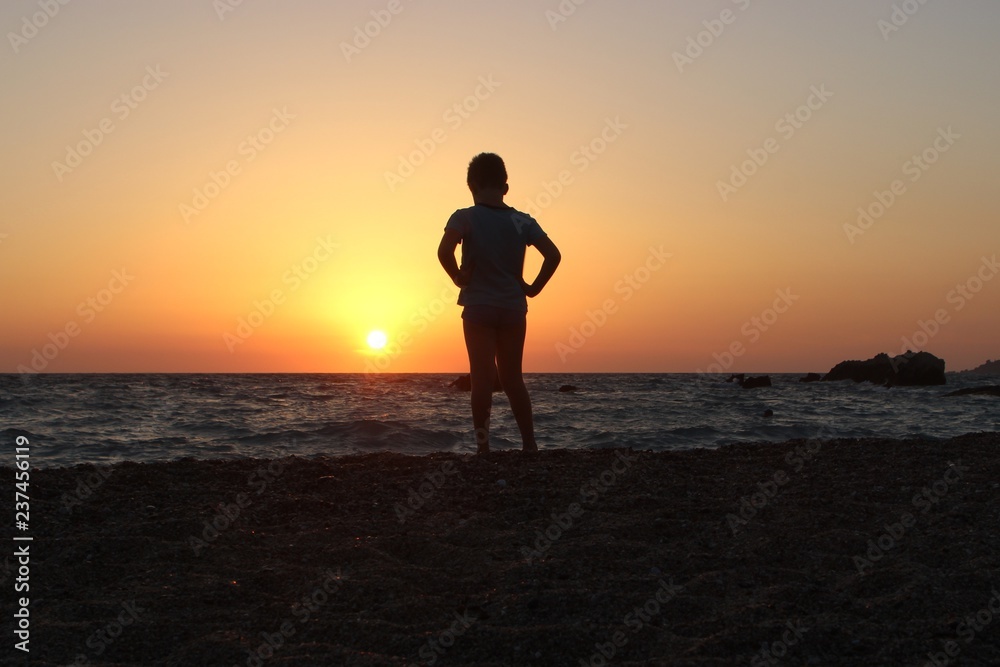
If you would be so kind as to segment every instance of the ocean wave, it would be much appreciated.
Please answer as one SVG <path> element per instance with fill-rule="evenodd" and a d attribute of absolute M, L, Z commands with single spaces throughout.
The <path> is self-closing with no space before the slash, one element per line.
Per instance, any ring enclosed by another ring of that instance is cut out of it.
<path fill-rule="evenodd" d="M 365 451 L 413 453 L 474 450 L 468 394 L 448 387 L 455 374 L 341 375 L 40 375 L 25 382 L 18 376 L 0 376 L 0 399 L 7 441 L 23 434 L 34 445 L 32 465 L 45 466 L 107 461 L 116 456 L 141 461 L 215 457 L 338 454 Z M 851 383 L 798 383 L 798 376 L 773 376 L 774 387 L 750 392 L 720 378 L 693 375 L 553 374 L 525 376 L 533 401 L 537 436 L 541 447 L 591 448 L 622 447 L 659 450 L 715 447 L 727 442 L 773 441 L 817 437 L 950 437 L 968 432 L 1000 430 L 1000 415 L 994 398 L 945 398 L 943 394 L 974 381 L 949 375 L 949 387 L 891 389 Z M 503 394 L 494 396 L 493 441 L 498 448 L 520 447 L 519 433 Z M 564 383 L 580 387 L 574 394 L 557 391 Z"/>

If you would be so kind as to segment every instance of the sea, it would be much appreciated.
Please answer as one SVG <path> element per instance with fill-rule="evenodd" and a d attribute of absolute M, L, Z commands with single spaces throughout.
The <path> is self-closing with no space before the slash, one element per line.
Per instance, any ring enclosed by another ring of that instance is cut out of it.
<path fill-rule="evenodd" d="M 472 453 L 475 448 L 471 425 L 470 394 L 449 386 L 455 374 L 41 374 L 0 376 L 0 432 L 9 452 L 19 435 L 28 439 L 33 467 L 197 459 L 337 455 L 382 452 L 422 455 L 434 452 Z M 801 375 L 775 374 L 770 388 L 744 389 L 720 376 L 697 374 L 525 374 L 532 400 L 539 448 L 585 449 L 622 447 L 656 451 L 713 448 L 736 442 L 764 443 L 803 438 L 874 437 L 944 439 L 972 432 L 1000 432 L 1000 404 L 995 396 L 946 397 L 947 392 L 966 387 L 997 383 L 997 378 L 950 373 L 947 386 L 887 388 L 850 382 L 800 383 Z M 503 393 L 496 393 L 491 421 L 491 445 L 496 450 L 520 448 L 520 436 Z M 559 391 L 568 384 L 576 391 Z"/>

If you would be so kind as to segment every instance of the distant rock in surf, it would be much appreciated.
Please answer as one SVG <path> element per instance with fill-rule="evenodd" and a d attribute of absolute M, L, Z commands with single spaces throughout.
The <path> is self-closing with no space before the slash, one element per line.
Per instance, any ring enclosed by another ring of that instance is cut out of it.
<path fill-rule="evenodd" d="M 456 388 L 460 391 L 471 391 L 471 376 L 468 374 L 457 377 L 453 382 L 452 382 L 447 386 Z"/>
<path fill-rule="evenodd" d="M 836 365 L 822 380 L 827 381 L 852 380 L 856 382 L 870 382 L 877 385 L 894 386 L 925 386 L 946 384 L 944 360 L 926 352 L 909 352 L 890 358 L 886 353 L 881 353 L 866 361 L 845 361 Z"/>
<path fill-rule="evenodd" d="M 447 386 L 456 388 L 460 391 L 471 391 L 471 377 L 468 373 L 457 378 Z M 495 393 L 503 390 L 498 375 L 495 379 L 493 390 Z"/>
<path fill-rule="evenodd" d="M 732 382 L 736 381 L 743 389 L 751 389 L 767 387 L 771 387 L 772 383 L 769 376 L 750 377 L 748 379 L 743 373 L 731 375 L 727 382 Z"/>
<path fill-rule="evenodd" d="M 822 375 L 815 373 L 808 373 L 805 377 L 800 378 L 799 382 L 804 383 L 818 382 L 822 380 Z"/>
<path fill-rule="evenodd" d="M 578 387 L 571 385 L 561 385 L 558 390 L 560 392 L 574 392 L 578 390 Z"/>
<path fill-rule="evenodd" d="M 976 368 L 966 371 L 962 371 L 962 373 L 989 375 L 1000 375 L 1000 359 L 994 361 L 990 360 Z"/>
<path fill-rule="evenodd" d="M 760 376 L 758 377 L 751 377 L 747 378 L 740 383 L 741 387 L 745 389 L 751 389 L 769 387 L 773 386 L 770 376 Z"/>

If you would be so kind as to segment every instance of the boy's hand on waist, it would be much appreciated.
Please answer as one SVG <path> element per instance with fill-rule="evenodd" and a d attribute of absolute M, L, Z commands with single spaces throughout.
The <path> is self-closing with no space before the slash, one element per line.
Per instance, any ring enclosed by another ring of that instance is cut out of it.
<path fill-rule="evenodd" d="M 474 268 L 474 264 L 469 264 L 460 268 L 458 272 L 453 277 L 453 281 L 458 287 L 463 288 L 469 285 Z"/>

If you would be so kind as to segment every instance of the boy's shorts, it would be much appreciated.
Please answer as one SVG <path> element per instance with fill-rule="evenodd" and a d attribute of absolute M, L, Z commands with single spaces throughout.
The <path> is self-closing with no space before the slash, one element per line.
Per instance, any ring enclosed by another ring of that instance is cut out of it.
<path fill-rule="evenodd" d="M 526 312 L 488 305 L 469 305 L 464 307 L 462 314 L 463 320 L 492 329 L 500 329 L 526 326 Z"/>

